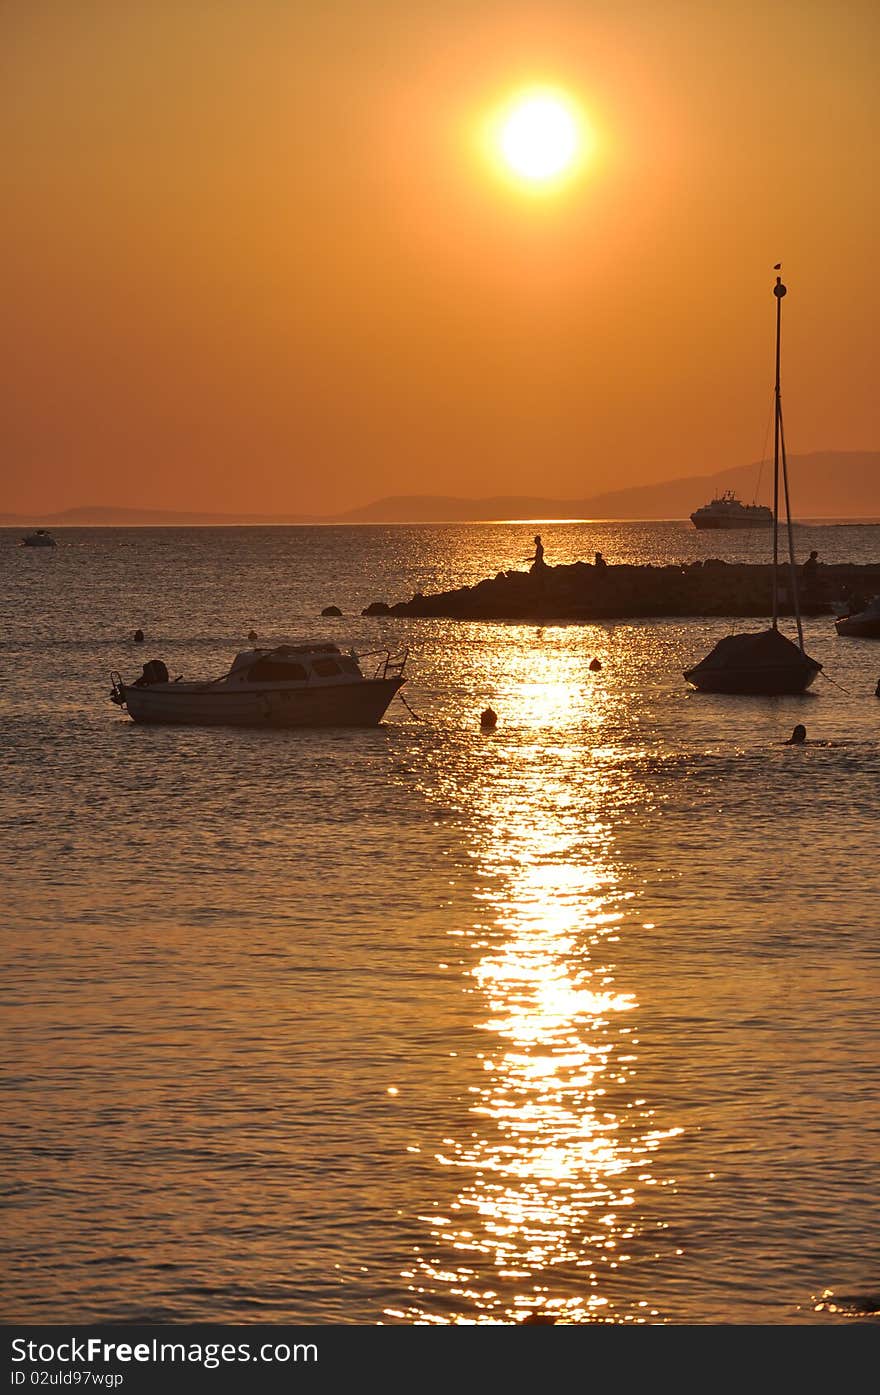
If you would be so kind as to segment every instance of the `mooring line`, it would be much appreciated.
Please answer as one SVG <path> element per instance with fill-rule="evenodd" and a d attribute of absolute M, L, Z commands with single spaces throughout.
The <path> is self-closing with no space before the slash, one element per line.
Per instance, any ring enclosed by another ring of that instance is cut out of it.
<path fill-rule="evenodd" d="M 417 714 L 416 714 L 400 691 L 396 695 L 414 719 L 416 721 L 421 723 L 424 720 Z"/>
<path fill-rule="evenodd" d="M 847 696 L 853 696 L 853 694 L 832 678 L 822 669 L 820 673 L 822 677 L 835 686 Z"/>

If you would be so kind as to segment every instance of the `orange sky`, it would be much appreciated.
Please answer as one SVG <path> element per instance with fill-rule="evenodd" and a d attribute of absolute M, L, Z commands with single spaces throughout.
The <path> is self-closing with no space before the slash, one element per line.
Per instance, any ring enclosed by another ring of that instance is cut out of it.
<path fill-rule="evenodd" d="M 0 10 L 3 333 L 1 511 L 39 512 L 87 504 L 256 512 L 330 512 L 392 493 L 539 494 L 566 497 L 748 463 L 762 456 L 772 383 L 773 261 L 784 260 L 786 437 L 790 453 L 880 446 L 876 383 L 878 280 L 878 14 L 870 0 L 724 3 L 641 0 L 446 0 L 431 6 L 400 0 L 6 0 Z M 476 145 L 485 112 L 532 79 L 561 84 L 581 102 L 596 136 L 593 156 L 579 180 L 558 195 L 534 198 L 504 182 Z"/>

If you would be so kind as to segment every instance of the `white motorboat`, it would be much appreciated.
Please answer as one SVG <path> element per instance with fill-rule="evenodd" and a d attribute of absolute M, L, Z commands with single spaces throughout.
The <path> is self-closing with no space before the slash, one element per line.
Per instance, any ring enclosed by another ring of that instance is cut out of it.
<path fill-rule="evenodd" d="M 57 546 L 56 540 L 46 529 L 38 529 L 33 532 L 24 536 L 21 541 L 23 546 L 34 547 L 53 547 Z"/>
<path fill-rule="evenodd" d="M 126 683 L 117 672 L 112 673 L 111 700 L 126 710 L 136 723 L 270 727 L 360 727 L 377 725 L 404 681 L 403 671 L 409 651 L 395 656 L 384 650 L 372 677 L 365 676 L 358 659 L 371 656 L 342 651 L 333 643 L 304 643 L 246 650 L 236 656 L 228 672 L 211 681 L 171 680 L 164 662 L 154 659 L 143 665 L 143 674 L 134 683 Z"/>
<path fill-rule="evenodd" d="M 834 622 L 838 635 L 848 637 L 873 638 L 880 638 L 880 594 L 871 600 L 864 608 L 840 617 Z"/>

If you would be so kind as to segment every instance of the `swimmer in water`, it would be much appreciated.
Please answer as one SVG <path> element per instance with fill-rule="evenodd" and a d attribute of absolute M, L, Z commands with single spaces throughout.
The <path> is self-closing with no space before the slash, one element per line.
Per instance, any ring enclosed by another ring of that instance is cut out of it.
<path fill-rule="evenodd" d="M 783 744 L 790 745 L 803 744 L 807 738 L 807 734 L 805 726 L 801 724 L 797 724 L 793 730 L 790 738 Z"/>

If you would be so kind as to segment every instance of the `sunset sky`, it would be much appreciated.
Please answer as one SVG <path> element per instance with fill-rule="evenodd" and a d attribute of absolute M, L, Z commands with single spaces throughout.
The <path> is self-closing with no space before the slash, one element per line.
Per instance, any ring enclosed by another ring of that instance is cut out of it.
<path fill-rule="evenodd" d="M 880 11 L 874 0 L 771 0 L 764 5 L 698 0 L 436 0 L 6 0 L 0 9 L 3 332 L 1 511 L 47 511 L 88 504 L 243 512 L 331 512 L 393 493 L 542 494 L 563 498 L 750 463 L 763 453 L 772 385 L 773 263 L 781 259 L 786 282 L 784 392 L 789 451 L 880 447 L 876 381 L 880 288 L 877 250 Z M 557 181 L 531 183 L 504 163 L 497 131 L 515 95 L 538 88 L 562 94 L 577 122 L 577 158 Z"/>

